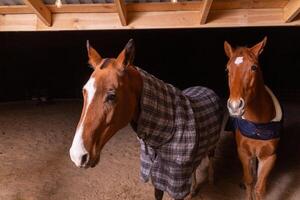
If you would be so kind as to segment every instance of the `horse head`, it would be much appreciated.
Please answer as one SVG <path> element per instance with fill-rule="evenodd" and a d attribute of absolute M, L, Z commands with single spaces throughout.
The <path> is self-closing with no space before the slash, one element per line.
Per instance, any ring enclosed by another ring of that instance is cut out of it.
<path fill-rule="evenodd" d="M 256 95 L 257 87 L 263 86 L 264 88 L 262 73 L 259 63 L 259 56 L 262 52 L 265 45 L 266 45 L 267 37 L 265 37 L 262 41 L 250 48 L 244 47 L 233 48 L 226 40 L 224 46 L 225 52 L 229 59 L 227 64 L 226 69 L 228 73 L 228 82 L 230 94 L 227 105 L 230 115 L 237 117 L 240 117 L 244 114 L 246 105 L 254 99 Z"/>
<path fill-rule="evenodd" d="M 87 47 L 89 63 L 94 70 L 89 79 L 82 89 L 83 97 L 84 101 L 81 115 L 70 150 L 70 157 L 77 167 L 84 167 L 82 168 L 94 167 L 99 162 L 101 150 L 109 139 L 119 130 L 127 125 L 132 119 L 136 110 L 138 98 L 138 88 L 139 82 L 136 81 L 136 73 L 132 65 L 135 53 L 135 49 L 133 40 L 130 40 L 117 58 L 102 58 L 98 52 L 87 42 Z"/>

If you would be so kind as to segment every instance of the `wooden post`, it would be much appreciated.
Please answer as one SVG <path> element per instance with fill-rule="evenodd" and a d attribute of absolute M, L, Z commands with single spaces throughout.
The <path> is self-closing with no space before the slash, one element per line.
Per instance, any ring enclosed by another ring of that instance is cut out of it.
<path fill-rule="evenodd" d="M 125 26 L 127 25 L 127 11 L 126 7 L 125 0 L 115 0 L 115 2 L 118 14 L 122 25 Z"/>
<path fill-rule="evenodd" d="M 290 0 L 286 6 L 285 6 L 283 10 L 284 12 L 284 21 L 287 23 L 293 21 L 293 20 L 300 12 L 300 0 Z"/>
<path fill-rule="evenodd" d="M 200 20 L 200 24 L 205 24 L 207 20 L 208 15 L 212 4 L 213 0 L 203 0 L 202 11 L 201 9 Z"/>
<path fill-rule="evenodd" d="M 24 3 L 30 7 L 42 22 L 47 26 L 51 26 L 52 24 L 52 18 L 50 10 L 49 10 L 41 0 L 24 0 Z"/>

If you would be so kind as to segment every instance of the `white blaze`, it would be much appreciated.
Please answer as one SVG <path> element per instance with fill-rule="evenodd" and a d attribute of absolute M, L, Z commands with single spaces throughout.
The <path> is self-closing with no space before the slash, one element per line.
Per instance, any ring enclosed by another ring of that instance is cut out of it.
<path fill-rule="evenodd" d="M 235 61 L 233 62 L 237 65 L 241 65 L 239 64 L 243 63 L 243 57 L 236 57 Z"/>
<path fill-rule="evenodd" d="M 77 128 L 72 144 L 72 145 L 70 149 L 70 155 L 71 159 L 75 164 L 78 168 L 79 167 L 81 166 L 81 162 L 82 156 L 88 153 L 84 146 L 82 135 L 83 135 L 83 128 L 87 111 L 94 97 L 96 89 L 94 83 L 95 83 L 95 79 L 93 77 L 89 79 L 89 80 L 84 87 L 85 92 L 86 90 L 87 100 L 85 110 L 81 111 L 84 113 L 81 122 L 78 126 L 78 130 Z"/>
<path fill-rule="evenodd" d="M 95 81 L 95 80 L 93 77 L 89 79 L 89 80 L 84 87 L 85 91 L 86 89 L 87 95 L 87 100 L 86 111 L 89 106 L 91 102 L 94 97 L 96 89 L 94 85 Z"/>

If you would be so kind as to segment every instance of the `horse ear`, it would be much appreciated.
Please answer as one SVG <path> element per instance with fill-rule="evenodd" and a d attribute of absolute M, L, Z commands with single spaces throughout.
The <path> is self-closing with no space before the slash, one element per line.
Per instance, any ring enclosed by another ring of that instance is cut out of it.
<path fill-rule="evenodd" d="M 232 47 L 226 40 L 224 43 L 224 49 L 227 56 L 227 57 L 231 58 L 231 57 L 233 54 L 234 49 Z"/>
<path fill-rule="evenodd" d="M 95 69 L 97 65 L 98 66 L 99 65 L 102 59 L 101 57 L 95 49 L 89 44 L 89 40 L 87 40 L 87 48 L 89 61 L 88 61 L 92 68 Z"/>
<path fill-rule="evenodd" d="M 122 71 L 126 69 L 128 66 L 132 65 L 135 55 L 135 47 L 133 39 L 130 39 L 123 50 L 119 55 L 117 59 L 117 62 L 121 64 L 120 65 Z"/>
<path fill-rule="evenodd" d="M 258 56 L 262 53 L 267 41 L 267 36 L 265 36 L 263 40 L 249 49 L 252 51 L 256 56 Z"/>

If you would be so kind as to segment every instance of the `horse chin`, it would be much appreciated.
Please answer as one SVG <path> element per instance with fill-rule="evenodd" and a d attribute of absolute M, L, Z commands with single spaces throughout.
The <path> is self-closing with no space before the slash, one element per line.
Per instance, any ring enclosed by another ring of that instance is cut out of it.
<path fill-rule="evenodd" d="M 235 112 L 231 112 L 233 111 L 229 110 L 229 113 L 231 117 L 238 118 L 242 118 L 242 116 L 243 116 L 245 111 L 243 110 L 242 110 Z"/>
<path fill-rule="evenodd" d="M 98 164 L 100 160 L 100 156 L 97 156 L 96 159 L 91 160 L 89 163 L 89 167 L 92 168 L 96 167 Z"/>

